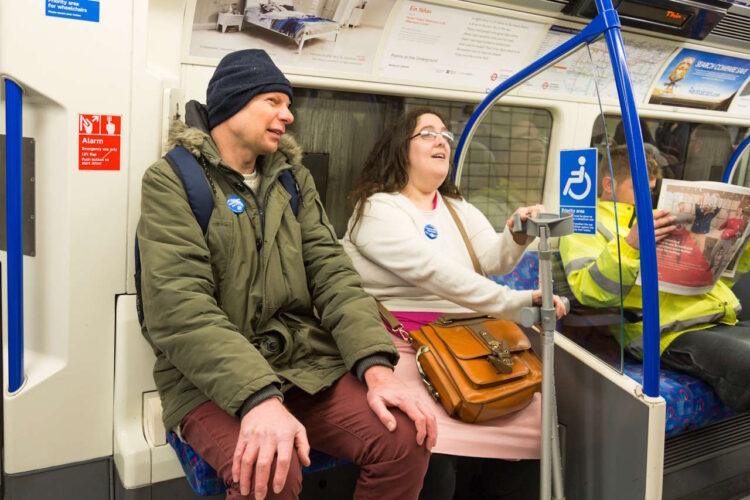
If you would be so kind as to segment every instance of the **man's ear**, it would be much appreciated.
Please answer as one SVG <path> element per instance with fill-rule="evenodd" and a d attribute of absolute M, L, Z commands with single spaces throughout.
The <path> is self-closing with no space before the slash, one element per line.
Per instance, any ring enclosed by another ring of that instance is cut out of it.
<path fill-rule="evenodd" d="M 607 175 L 602 177 L 602 198 L 613 199 L 612 192 L 613 194 L 612 178 Z"/>

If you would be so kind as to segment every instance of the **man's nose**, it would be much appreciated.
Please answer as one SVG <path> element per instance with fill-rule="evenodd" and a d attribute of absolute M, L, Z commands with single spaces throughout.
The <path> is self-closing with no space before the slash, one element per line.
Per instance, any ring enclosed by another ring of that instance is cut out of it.
<path fill-rule="evenodd" d="M 285 106 L 279 114 L 279 119 L 286 124 L 290 124 L 294 122 L 294 117 L 290 109 L 286 107 Z"/>

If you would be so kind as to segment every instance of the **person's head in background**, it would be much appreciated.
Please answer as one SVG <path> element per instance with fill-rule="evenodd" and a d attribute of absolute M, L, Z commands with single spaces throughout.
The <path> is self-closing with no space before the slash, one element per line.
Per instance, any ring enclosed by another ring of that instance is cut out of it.
<path fill-rule="evenodd" d="M 634 190 L 631 174 L 631 167 L 627 148 L 623 147 L 610 148 L 610 153 L 612 172 L 610 173 L 609 164 L 606 153 L 599 159 L 599 176 L 601 180 L 600 199 L 604 201 L 613 201 L 635 205 Z M 648 152 L 646 158 L 650 188 L 653 196 L 655 192 L 657 183 L 661 178 L 661 173 L 658 163 Z M 655 199 L 651 202 L 655 204 Z"/>
<path fill-rule="evenodd" d="M 363 213 L 365 199 L 378 192 L 393 193 L 415 190 L 422 192 L 439 191 L 444 197 L 461 198 L 460 192 L 450 178 L 450 159 L 451 145 L 446 136 L 452 136 L 447 129 L 445 119 L 437 112 L 429 108 L 415 108 L 403 114 L 394 122 L 387 126 L 366 159 L 362 172 L 351 193 L 350 199 L 356 209 L 355 225 Z"/>
<path fill-rule="evenodd" d="M 614 134 L 613 140 L 616 145 L 626 145 L 626 139 L 624 122 L 620 121 L 616 127 Z M 641 127 L 643 142 L 647 144 L 654 144 L 655 142 L 654 138 L 648 125 L 645 119 L 640 118 L 639 122 Z"/>
<path fill-rule="evenodd" d="M 720 181 L 723 175 L 724 170 L 732 154 L 733 149 L 730 131 L 725 126 L 718 124 L 707 124 L 703 123 L 694 127 L 690 133 L 687 150 L 683 179 L 688 180 L 709 180 Z"/>

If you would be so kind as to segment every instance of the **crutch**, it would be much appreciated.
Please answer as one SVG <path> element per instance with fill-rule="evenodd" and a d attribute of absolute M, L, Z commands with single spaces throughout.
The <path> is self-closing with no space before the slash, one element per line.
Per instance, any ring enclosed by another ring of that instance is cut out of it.
<path fill-rule="evenodd" d="M 540 478 L 540 500 L 564 500 L 564 492 L 554 379 L 554 336 L 556 324 L 556 316 L 553 298 L 553 281 L 551 269 L 552 254 L 549 244 L 549 238 L 564 236 L 573 232 L 573 222 L 571 214 L 560 216 L 549 213 L 541 213 L 522 222 L 519 215 L 515 215 L 513 231 L 520 232 L 539 238 L 539 281 L 542 294 L 542 307 L 535 306 L 524 308 L 521 312 L 521 323 L 527 327 L 541 323 L 543 343 L 542 416 L 542 432 Z M 567 312 L 570 308 L 569 302 L 563 297 Z M 554 485 L 554 498 L 550 495 Z"/>

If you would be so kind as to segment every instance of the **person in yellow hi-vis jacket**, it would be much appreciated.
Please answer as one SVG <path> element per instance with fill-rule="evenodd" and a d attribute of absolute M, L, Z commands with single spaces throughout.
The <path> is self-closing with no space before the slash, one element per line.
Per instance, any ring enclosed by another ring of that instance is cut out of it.
<path fill-rule="evenodd" d="M 710 292 L 696 295 L 681 295 L 659 292 L 659 308 L 661 337 L 660 348 L 662 363 L 667 367 L 688 373 L 711 384 L 724 403 L 741 413 L 750 410 L 750 318 L 742 318 L 740 301 L 728 286 L 719 281 Z M 627 149 L 614 149 L 611 154 L 613 180 L 606 162 L 601 174 L 601 196 L 598 203 L 596 235 L 571 235 L 560 238 L 560 252 L 568 283 L 577 300 L 583 305 L 596 308 L 620 306 L 620 268 L 622 272 L 623 308 L 640 312 L 642 308 L 642 289 L 635 283 L 640 267 L 640 254 L 633 188 Z M 624 348 L 638 359 L 642 357 L 643 321 L 624 324 Z M 656 241 L 663 239 L 676 229 L 676 217 L 665 210 L 658 210 L 653 213 Z M 652 191 L 658 176 L 658 165 L 649 159 L 649 175 Z M 620 262 L 618 266 L 618 238 L 620 250 Z M 617 208 L 615 219 L 615 199 Z"/>

